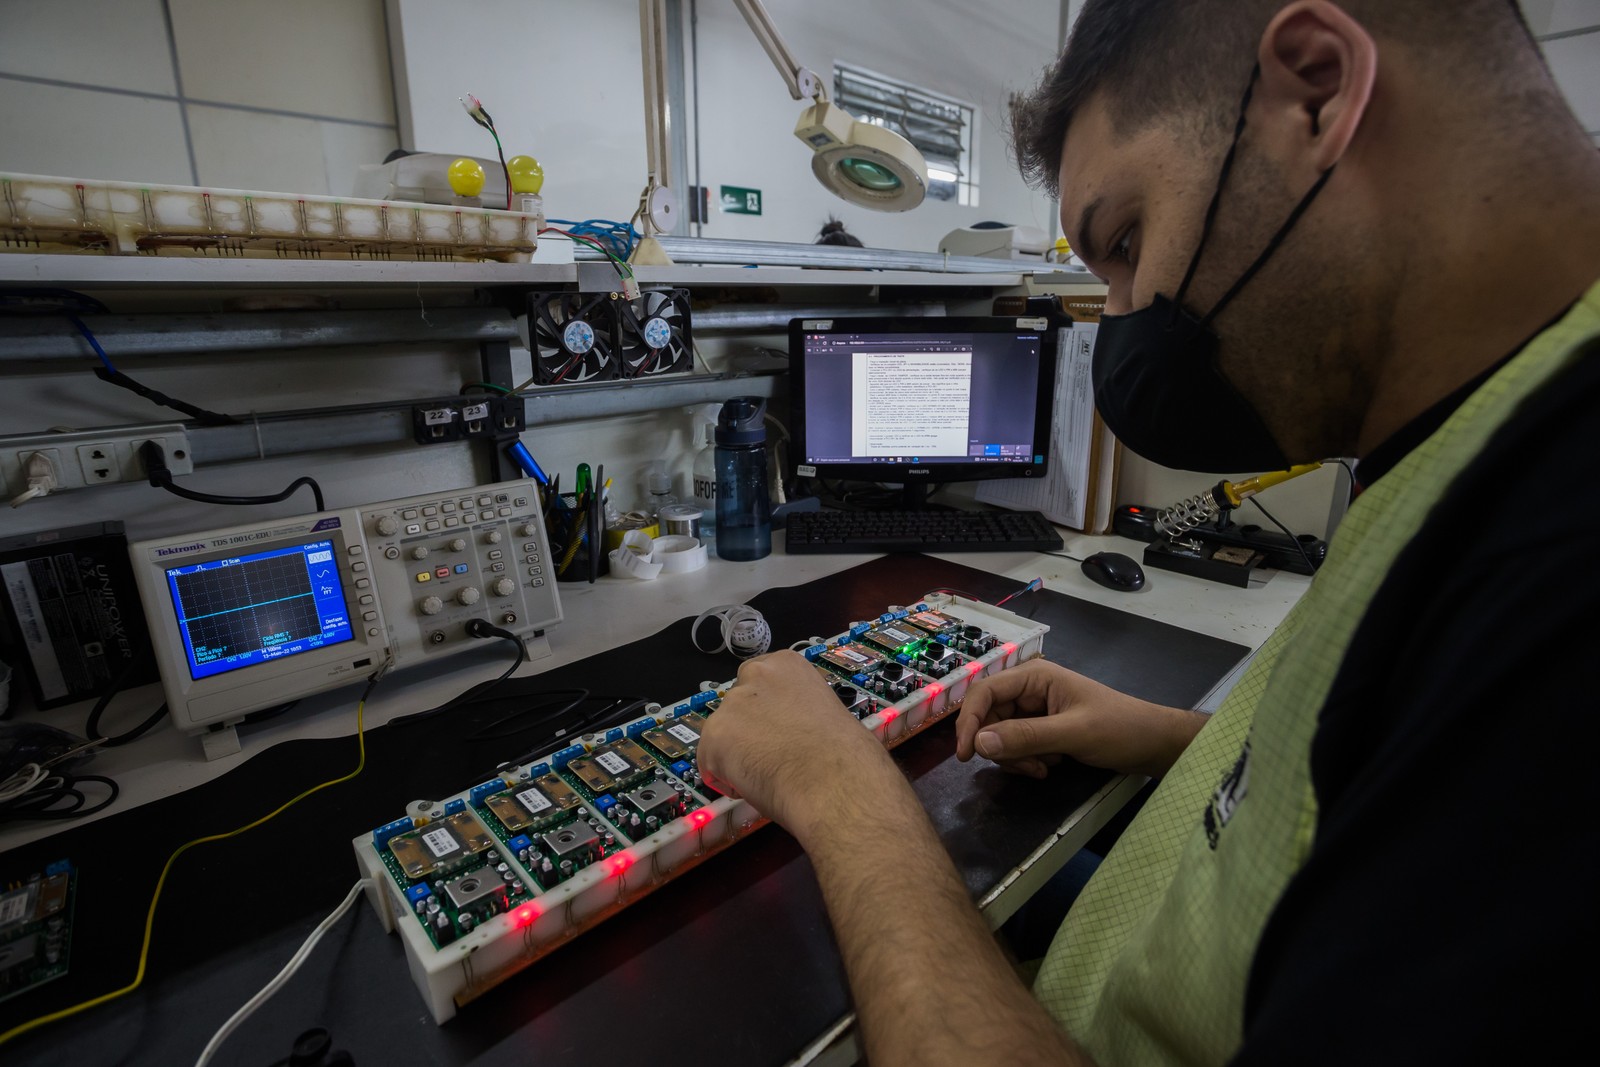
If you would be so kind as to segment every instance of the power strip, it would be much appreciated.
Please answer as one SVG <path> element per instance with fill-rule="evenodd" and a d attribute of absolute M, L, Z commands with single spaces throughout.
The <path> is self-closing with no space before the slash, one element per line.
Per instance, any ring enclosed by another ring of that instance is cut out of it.
<path fill-rule="evenodd" d="M 729 681 L 672 704 L 649 705 L 646 715 L 620 728 L 595 733 L 437 802 L 413 802 L 406 815 L 352 841 L 370 902 L 388 932 L 399 932 L 413 979 L 438 1024 L 486 991 L 767 822 L 748 802 L 722 796 L 702 782 L 695 758 L 701 727 L 734 682 Z M 939 593 L 911 607 L 895 607 L 828 640 L 817 638 L 804 651 L 852 714 L 891 748 L 951 714 L 975 679 L 1009 669 L 1041 654 L 1048 627 L 987 604 Z"/>

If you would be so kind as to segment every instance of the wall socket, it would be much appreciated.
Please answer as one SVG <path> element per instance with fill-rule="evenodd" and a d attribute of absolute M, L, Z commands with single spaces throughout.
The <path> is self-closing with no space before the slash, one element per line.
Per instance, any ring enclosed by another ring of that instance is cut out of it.
<path fill-rule="evenodd" d="M 6 436 L 0 439 L 0 474 L 10 497 L 26 490 L 26 463 L 36 453 L 43 453 L 55 469 L 56 491 L 147 480 L 148 473 L 138 451 L 145 442 L 155 441 L 163 447 L 168 467 L 175 476 L 193 473 L 194 463 L 185 426 L 175 423 L 139 427 Z"/>

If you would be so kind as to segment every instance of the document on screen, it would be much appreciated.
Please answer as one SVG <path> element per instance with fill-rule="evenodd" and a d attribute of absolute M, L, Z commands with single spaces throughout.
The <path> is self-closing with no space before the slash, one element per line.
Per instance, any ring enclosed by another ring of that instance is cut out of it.
<path fill-rule="evenodd" d="M 858 457 L 966 457 L 969 453 L 969 412 L 973 355 L 971 351 L 913 352 L 853 352 L 852 357 L 852 455 Z"/>

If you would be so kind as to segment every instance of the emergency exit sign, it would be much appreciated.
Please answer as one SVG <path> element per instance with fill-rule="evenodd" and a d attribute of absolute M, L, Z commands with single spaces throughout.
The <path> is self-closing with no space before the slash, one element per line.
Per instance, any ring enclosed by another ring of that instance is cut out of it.
<path fill-rule="evenodd" d="M 761 191 L 756 189 L 723 185 L 720 188 L 720 203 L 722 212 L 735 214 L 762 215 L 762 198 Z"/>

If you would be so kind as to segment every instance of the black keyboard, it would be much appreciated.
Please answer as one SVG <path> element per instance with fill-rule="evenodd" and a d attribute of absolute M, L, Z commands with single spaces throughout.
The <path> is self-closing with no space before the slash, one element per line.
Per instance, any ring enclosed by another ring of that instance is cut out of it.
<path fill-rule="evenodd" d="M 790 513 L 787 522 L 787 553 L 792 554 L 829 554 L 885 552 L 1060 551 L 1064 543 L 1049 522 L 1039 512 L 902 510 L 898 511 L 826 511 Z"/>

